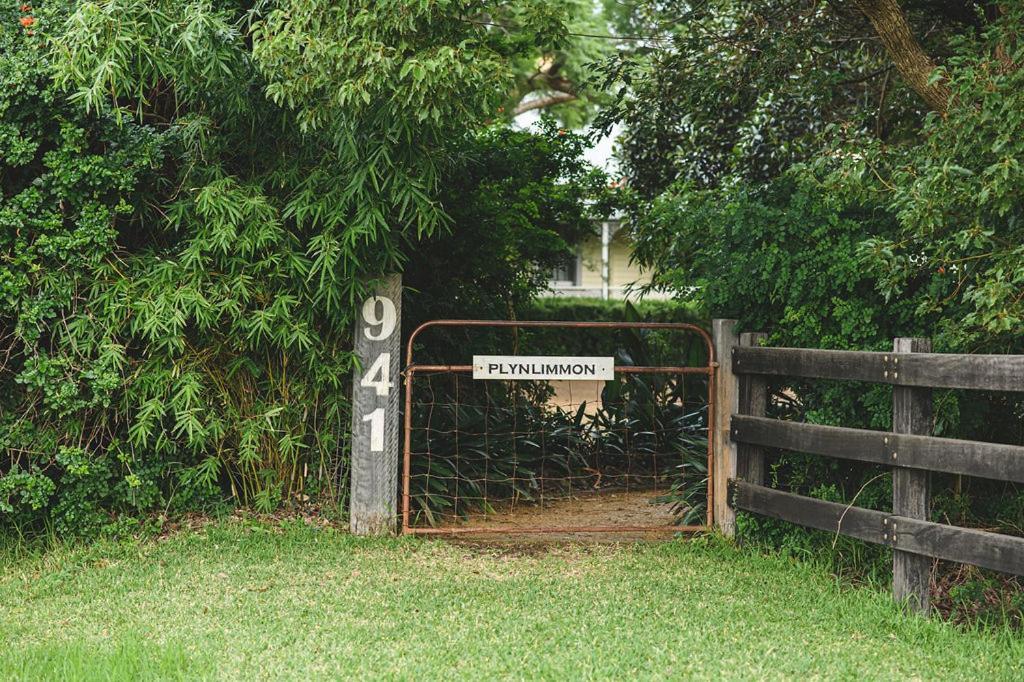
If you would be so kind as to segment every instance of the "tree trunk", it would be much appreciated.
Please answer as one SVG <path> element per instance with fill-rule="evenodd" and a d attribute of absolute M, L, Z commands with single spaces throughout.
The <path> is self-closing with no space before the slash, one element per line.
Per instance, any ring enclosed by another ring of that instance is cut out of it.
<path fill-rule="evenodd" d="M 915 38 L 897 0 L 855 0 L 855 4 L 869 19 L 895 66 L 908 85 L 936 112 L 945 115 L 951 95 L 949 88 L 941 81 L 929 82 L 936 65 Z"/>

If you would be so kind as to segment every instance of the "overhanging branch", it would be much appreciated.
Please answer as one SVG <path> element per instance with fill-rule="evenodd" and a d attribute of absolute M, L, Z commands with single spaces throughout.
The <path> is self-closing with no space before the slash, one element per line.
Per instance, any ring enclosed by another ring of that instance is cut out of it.
<path fill-rule="evenodd" d="M 869 19 L 896 68 L 907 83 L 932 109 L 941 114 L 946 113 L 951 95 L 949 88 L 942 80 L 934 81 L 930 78 L 936 69 L 936 65 L 914 37 L 908 22 L 897 0 L 855 0 L 855 4 Z"/>
<path fill-rule="evenodd" d="M 551 106 L 577 100 L 577 96 L 570 93 L 558 91 L 554 91 L 547 94 L 522 101 L 514 110 L 513 115 L 517 116 L 523 113 L 533 110 L 547 108 Z"/>

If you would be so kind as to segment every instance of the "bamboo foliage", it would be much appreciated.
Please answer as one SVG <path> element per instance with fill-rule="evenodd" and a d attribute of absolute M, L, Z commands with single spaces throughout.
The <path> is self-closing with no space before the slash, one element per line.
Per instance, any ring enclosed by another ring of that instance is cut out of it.
<path fill-rule="evenodd" d="M 171 1 L 105 0 L 44 7 L 19 24 L 19 8 L 0 9 L 0 179 L 0 288 L 0 514 L 24 527 L 54 521 L 59 532 L 86 533 L 108 522 L 108 510 L 171 508 L 229 496 L 265 511 L 318 492 L 343 490 L 346 396 L 352 362 L 349 327 L 361 276 L 399 267 L 411 239 L 428 236 L 448 223 L 437 199 L 438 179 L 461 140 L 478 125 L 506 83 L 517 42 L 465 18 L 492 8 L 470 3 L 281 1 L 248 6 L 204 0 Z M 524 27 L 558 25 L 539 3 L 522 2 L 500 7 Z"/>

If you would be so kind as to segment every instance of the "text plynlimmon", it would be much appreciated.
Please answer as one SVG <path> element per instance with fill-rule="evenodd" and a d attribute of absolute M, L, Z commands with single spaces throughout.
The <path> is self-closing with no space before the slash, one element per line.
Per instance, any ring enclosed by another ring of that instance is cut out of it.
<path fill-rule="evenodd" d="M 496 379 L 547 380 L 570 379 L 611 380 L 614 375 L 614 357 L 569 357 L 547 356 L 473 356 L 473 379 Z"/>

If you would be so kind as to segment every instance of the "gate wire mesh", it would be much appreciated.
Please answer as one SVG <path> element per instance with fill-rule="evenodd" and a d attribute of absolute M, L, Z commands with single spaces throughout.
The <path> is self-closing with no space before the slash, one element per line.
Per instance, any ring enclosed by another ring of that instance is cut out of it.
<path fill-rule="evenodd" d="M 405 442 L 402 500 L 403 533 L 491 533 L 659 531 L 693 531 L 711 525 L 710 442 L 707 426 L 712 418 L 714 368 L 710 340 L 697 326 L 679 323 L 495 322 L 444 320 L 425 323 L 410 336 L 406 371 Z M 702 366 L 617 366 L 614 381 L 513 381 L 473 380 L 471 365 L 414 365 L 412 353 L 417 334 L 431 326 L 493 326 L 628 329 L 664 329 L 697 333 L 704 341 L 708 363 Z"/>

